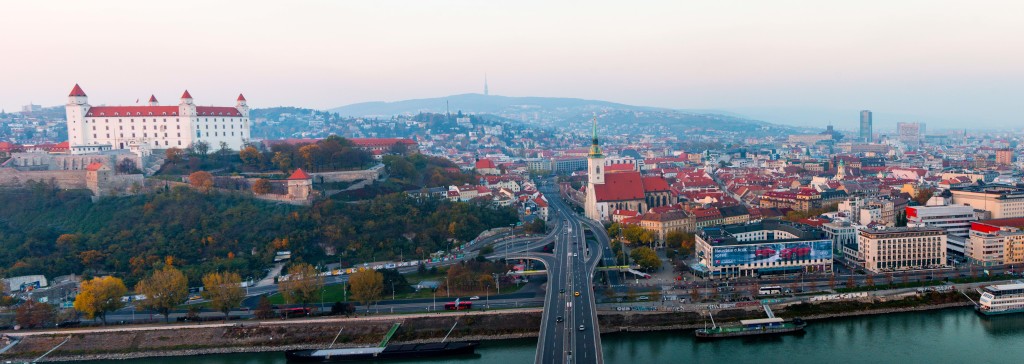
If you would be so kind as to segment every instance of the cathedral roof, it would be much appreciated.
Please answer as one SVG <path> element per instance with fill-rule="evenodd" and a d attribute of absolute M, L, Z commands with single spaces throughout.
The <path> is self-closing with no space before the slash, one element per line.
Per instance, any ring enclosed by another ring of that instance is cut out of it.
<path fill-rule="evenodd" d="M 644 177 L 638 172 L 618 172 L 614 173 L 605 174 L 605 180 L 604 184 L 595 184 L 594 189 L 596 193 L 596 198 L 597 202 L 618 201 L 644 200 L 646 192 L 670 191 L 667 181 L 660 177 Z"/>
<path fill-rule="evenodd" d="M 639 172 L 623 172 L 617 173 L 606 174 L 604 184 L 594 184 L 595 197 L 598 202 L 615 201 L 642 200 L 645 198 L 641 176 Z"/>

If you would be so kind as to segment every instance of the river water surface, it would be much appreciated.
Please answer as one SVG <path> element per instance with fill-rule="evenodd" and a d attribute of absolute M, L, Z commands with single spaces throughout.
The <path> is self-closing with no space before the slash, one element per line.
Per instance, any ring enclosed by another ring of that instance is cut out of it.
<path fill-rule="evenodd" d="M 794 364 L 827 363 L 1024 363 L 1024 314 L 988 318 L 979 316 L 968 308 L 860 317 L 810 322 L 805 334 L 762 338 L 743 338 L 704 342 L 694 341 L 692 331 L 669 331 L 638 333 L 617 333 L 601 335 L 605 362 L 611 364 L 694 363 L 779 363 Z M 536 339 L 483 342 L 477 356 L 424 361 L 387 361 L 387 363 L 516 364 L 533 362 Z M 121 361 L 93 361 L 87 363 L 120 364 L 179 364 L 186 363 L 209 364 L 285 364 L 283 353 L 262 353 L 223 354 L 175 358 L 152 358 Z"/>

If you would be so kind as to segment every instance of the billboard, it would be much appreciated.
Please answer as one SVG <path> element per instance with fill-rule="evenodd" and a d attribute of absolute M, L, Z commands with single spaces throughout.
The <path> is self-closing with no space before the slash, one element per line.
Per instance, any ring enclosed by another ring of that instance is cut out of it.
<path fill-rule="evenodd" d="M 797 242 L 753 244 L 716 247 L 712 247 L 712 259 L 715 266 L 742 265 L 763 263 L 826 259 L 833 259 L 832 241 L 827 240 Z"/>

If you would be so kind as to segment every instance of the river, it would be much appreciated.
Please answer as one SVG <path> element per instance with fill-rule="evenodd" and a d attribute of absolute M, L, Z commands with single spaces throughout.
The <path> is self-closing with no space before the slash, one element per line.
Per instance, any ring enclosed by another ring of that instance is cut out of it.
<path fill-rule="evenodd" d="M 804 334 L 762 338 L 729 339 L 709 342 L 695 342 L 691 331 L 670 331 L 639 333 L 616 333 L 601 335 L 605 361 L 610 364 L 691 363 L 784 363 L 788 364 L 837 363 L 1017 363 L 1024 361 L 1024 314 L 985 318 L 966 308 L 838 319 L 811 322 Z M 476 364 L 481 363 L 532 363 L 537 340 L 524 339 L 483 343 L 474 357 L 423 361 L 388 361 L 388 363 Z M 211 355 L 183 358 L 155 358 L 120 361 L 95 361 L 87 363 L 119 364 L 179 364 L 184 362 L 200 364 L 284 364 L 283 353 L 244 353 Z"/>

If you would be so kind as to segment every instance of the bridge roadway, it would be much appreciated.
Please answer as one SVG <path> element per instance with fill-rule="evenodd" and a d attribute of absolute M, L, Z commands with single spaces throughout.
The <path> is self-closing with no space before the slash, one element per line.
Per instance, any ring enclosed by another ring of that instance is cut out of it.
<path fill-rule="evenodd" d="M 593 227 L 577 216 L 557 197 L 558 193 L 548 193 L 551 210 L 559 217 L 555 230 L 555 246 L 553 254 L 542 256 L 532 252 L 526 257 L 543 261 L 547 266 L 549 278 L 544 304 L 540 335 L 535 359 L 535 363 L 603 363 L 602 353 L 593 287 L 593 271 L 605 256 L 603 247 L 586 242 L 584 231 L 584 226 Z M 601 240 L 603 226 L 595 235 Z"/>

